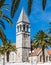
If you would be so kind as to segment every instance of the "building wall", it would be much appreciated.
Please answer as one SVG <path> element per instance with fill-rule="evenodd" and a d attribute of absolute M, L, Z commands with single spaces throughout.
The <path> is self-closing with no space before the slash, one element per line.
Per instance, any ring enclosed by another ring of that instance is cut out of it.
<path fill-rule="evenodd" d="M 17 55 L 16 58 L 17 56 L 16 62 L 22 62 L 22 48 L 18 48 L 17 51 Z"/>
<path fill-rule="evenodd" d="M 16 53 L 12 51 L 11 53 L 10 51 L 9 58 L 9 62 L 16 62 Z"/>
<path fill-rule="evenodd" d="M 40 62 L 40 55 L 41 57 L 41 62 L 43 62 L 42 50 L 37 56 L 37 62 Z M 45 52 L 45 62 L 48 62 L 49 60 L 49 55 L 50 56 L 47 51 L 46 49 Z M 48 55 L 48 58 L 46 58 L 47 57 Z M 35 56 L 34 55 L 34 57 L 35 57 Z"/>
<path fill-rule="evenodd" d="M 31 56 L 33 57 L 29 57 L 29 62 L 32 63 L 37 63 L 37 56 Z"/>
<path fill-rule="evenodd" d="M 37 55 L 38 59 L 37 57 L 37 62 L 40 62 L 40 60 L 40 55 L 42 57 L 42 61 L 41 62 L 44 62 L 43 61 L 42 51 Z M 48 55 L 47 50 L 45 50 L 45 63 L 46 61 L 46 56 L 50 57 L 49 56 L 49 53 Z M 49 62 L 49 57 L 48 60 Z"/>
<path fill-rule="evenodd" d="M 42 56 L 41 59 L 42 59 L 41 62 L 43 62 L 42 50 L 40 53 L 35 56 L 29 57 L 29 62 L 36 63 L 40 62 L 40 56 Z M 49 59 L 49 55 L 50 56 L 47 51 L 46 49 L 45 51 L 45 62 L 49 62 L 50 61 L 51 62 Z M 48 57 L 48 58 L 47 59 L 47 57 Z"/>

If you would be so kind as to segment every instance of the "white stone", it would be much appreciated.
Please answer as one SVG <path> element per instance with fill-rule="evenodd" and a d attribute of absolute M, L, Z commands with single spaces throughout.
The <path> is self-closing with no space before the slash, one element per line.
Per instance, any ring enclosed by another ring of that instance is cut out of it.
<path fill-rule="evenodd" d="M 17 54 L 17 62 L 28 62 L 29 53 L 30 49 L 30 34 L 27 30 L 27 33 L 26 31 L 22 31 L 23 29 L 23 25 L 25 25 L 25 29 L 27 25 L 30 26 L 30 24 L 25 12 L 23 8 L 21 12 L 21 13 L 16 26 L 16 31 L 17 29 L 17 26 L 21 27 L 19 26 L 22 25 L 21 31 L 18 32 L 17 30 L 16 34 L 16 42 Z M 20 22 L 20 23 L 19 24 L 19 22 Z"/>
<path fill-rule="evenodd" d="M 22 10 L 17 23 L 22 22 L 20 21 L 24 22 L 28 22 L 29 24 L 29 21 L 27 16 L 24 10 L 24 8 L 22 8 Z"/>

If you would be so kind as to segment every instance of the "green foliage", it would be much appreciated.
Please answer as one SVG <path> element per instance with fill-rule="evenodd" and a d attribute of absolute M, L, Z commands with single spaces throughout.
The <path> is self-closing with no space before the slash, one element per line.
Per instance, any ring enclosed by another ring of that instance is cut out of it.
<path fill-rule="evenodd" d="M 11 12 L 11 17 L 13 18 L 15 13 L 18 8 L 19 4 L 21 0 L 12 0 Z"/>
<path fill-rule="evenodd" d="M 0 24 L 5 30 L 5 25 L 3 21 L 1 20 L 0 19 Z"/>
<path fill-rule="evenodd" d="M 0 9 L 4 4 L 5 0 L 0 0 Z"/>
<path fill-rule="evenodd" d="M 6 52 L 15 51 L 16 51 L 16 47 L 11 45 L 11 43 L 12 42 L 8 41 L 7 42 L 4 46 Z"/>
<path fill-rule="evenodd" d="M 11 19 L 7 16 L 4 14 L 2 16 L 3 20 L 4 19 L 10 24 L 12 25 L 13 23 Z"/>
<path fill-rule="evenodd" d="M 0 53 L 2 54 L 13 51 L 16 51 L 16 47 L 11 45 L 10 41 L 6 41 L 6 43 L 2 46 L 0 46 Z"/>
<path fill-rule="evenodd" d="M 47 0 L 42 0 L 42 9 L 45 10 L 45 8 Z"/>
<path fill-rule="evenodd" d="M 2 18 L 6 20 L 9 24 L 13 24 L 12 20 L 7 16 L 5 14 L 4 15 L 0 9 L 0 18 Z"/>
<path fill-rule="evenodd" d="M 33 45 L 37 47 L 41 47 L 42 49 L 43 45 L 46 49 L 49 45 L 50 47 L 51 45 L 48 40 L 48 36 L 45 32 L 41 30 L 42 31 L 40 31 L 36 34 L 35 39 Z"/>
<path fill-rule="evenodd" d="M 18 7 L 20 3 L 21 0 L 12 0 L 11 12 L 11 14 L 10 12 L 12 19 L 14 17 L 15 13 L 18 9 Z M 32 6 L 33 0 L 28 0 L 28 14 L 29 16 L 31 12 L 31 8 Z M 42 0 L 42 9 L 45 10 L 45 8 L 47 0 Z"/>
<path fill-rule="evenodd" d="M 2 40 L 3 44 L 3 46 L 6 42 L 7 41 L 6 36 L 3 31 L 1 27 L 0 29 L 0 39 Z"/>
<path fill-rule="evenodd" d="M 45 48 L 48 48 L 48 46 L 51 46 L 50 41 L 49 43 L 48 35 L 42 30 L 41 30 L 36 34 L 35 39 L 33 43 L 34 48 L 39 48 L 37 47 L 42 48 L 42 50 L 43 62 L 45 62 Z"/>
<path fill-rule="evenodd" d="M 28 0 L 28 15 L 30 15 L 32 4 L 33 0 Z"/>

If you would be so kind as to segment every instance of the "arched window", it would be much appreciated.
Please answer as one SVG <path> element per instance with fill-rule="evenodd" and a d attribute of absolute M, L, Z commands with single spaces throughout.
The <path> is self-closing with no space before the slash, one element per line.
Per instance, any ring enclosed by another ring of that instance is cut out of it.
<path fill-rule="evenodd" d="M 46 56 L 46 62 L 48 62 L 48 56 Z"/>
<path fill-rule="evenodd" d="M 19 32 L 19 26 L 17 26 L 17 32 Z"/>
<path fill-rule="evenodd" d="M 42 54 L 40 57 L 40 62 L 42 62 Z"/>
<path fill-rule="evenodd" d="M 27 24 L 27 31 L 28 33 L 29 26 Z"/>
<path fill-rule="evenodd" d="M 49 61 L 51 61 L 51 54 L 49 57 Z"/>
<path fill-rule="evenodd" d="M 23 31 L 25 31 L 25 25 L 23 25 Z"/>
<path fill-rule="evenodd" d="M 21 30 L 21 24 L 20 26 L 20 32 Z"/>

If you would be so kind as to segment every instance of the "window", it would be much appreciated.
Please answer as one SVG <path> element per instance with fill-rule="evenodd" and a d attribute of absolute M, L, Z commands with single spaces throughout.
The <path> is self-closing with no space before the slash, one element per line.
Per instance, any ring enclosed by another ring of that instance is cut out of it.
<path fill-rule="evenodd" d="M 42 62 L 42 54 L 40 57 L 40 62 Z"/>
<path fill-rule="evenodd" d="M 46 56 L 46 62 L 48 62 L 48 56 Z"/>
<path fill-rule="evenodd" d="M 23 31 L 25 31 L 25 25 L 23 25 Z"/>
<path fill-rule="evenodd" d="M 51 61 L 51 56 L 49 56 L 49 61 Z"/>
<path fill-rule="evenodd" d="M 20 32 L 21 30 L 21 24 L 20 26 Z"/>
<path fill-rule="evenodd" d="M 17 26 L 17 32 L 19 32 L 19 26 Z"/>
<path fill-rule="evenodd" d="M 27 32 L 30 32 L 30 28 L 28 24 L 27 27 Z"/>
<path fill-rule="evenodd" d="M 27 33 L 28 31 L 29 26 L 27 24 Z"/>

